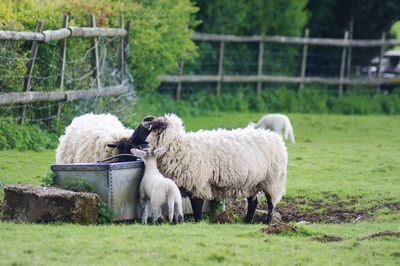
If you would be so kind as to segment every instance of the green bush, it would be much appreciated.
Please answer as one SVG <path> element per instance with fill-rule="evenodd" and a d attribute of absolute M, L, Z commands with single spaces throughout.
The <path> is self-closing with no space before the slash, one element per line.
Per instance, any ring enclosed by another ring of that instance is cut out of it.
<path fill-rule="evenodd" d="M 0 150 L 5 149 L 32 150 L 37 151 L 45 149 L 55 148 L 57 141 L 57 136 L 54 134 L 43 130 L 35 125 L 20 125 L 15 123 L 11 117 L 7 119 L 0 119 Z"/>
<path fill-rule="evenodd" d="M 62 16 L 64 12 L 70 15 L 70 26 L 87 26 L 88 14 L 96 14 L 97 26 L 102 27 L 118 27 L 118 15 L 123 15 L 126 21 L 131 20 L 132 24 L 130 35 L 130 50 L 128 60 L 128 66 L 133 74 L 136 83 L 136 87 L 140 90 L 154 90 L 159 83 L 157 75 L 170 71 L 175 71 L 180 58 L 191 58 L 195 53 L 195 46 L 190 37 L 193 28 L 197 23 L 193 15 L 197 9 L 190 0 L 151 0 L 137 1 L 115 0 L 76 0 L 72 1 L 54 0 L 22 0 L 18 1 L 8 1 L 0 3 L 0 29 L 26 31 L 34 31 L 36 20 L 41 19 L 44 23 L 44 29 L 57 29 L 61 27 Z M 68 44 L 68 58 L 82 58 L 90 45 L 90 40 L 71 39 Z M 57 43 L 42 45 L 38 56 L 53 65 L 57 65 L 58 54 Z M 43 76 L 43 72 L 52 75 L 55 70 L 49 64 L 38 62 L 34 75 Z M 8 68 L 12 72 L 12 76 L 24 76 L 24 64 Z M 14 49 L 24 51 L 29 51 L 29 45 L 19 42 Z M 47 83 L 40 89 L 53 90 L 56 85 L 55 80 Z M 76 73 L 86 73 L 84 66 L 74 65 Z M 5 57 L 9 51 L 0 51 L 0 56 Z M 26 54 L 20 54 L 21 62 L 26 62 L 23 57 Z M 7 86 L 13 89 L 15 81 Z M 3 86 L 0 86 L 0 91 L 4 91 Z M 6 75 L 2 71 L 0 75 Z"/>

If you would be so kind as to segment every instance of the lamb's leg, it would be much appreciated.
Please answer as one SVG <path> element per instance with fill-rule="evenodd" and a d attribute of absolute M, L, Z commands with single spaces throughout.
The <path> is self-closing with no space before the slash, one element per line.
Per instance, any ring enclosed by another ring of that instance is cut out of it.
<path fill-rule="evenodd" d="M 270 196 L 266 194 L 267 199 L 268 211 L 267 217 L 265 221 L 266 224 L 271 224 L 273 215 L 274 206 L 273 204 Z"/>
<path fill-rule="evenodd" d="M 256 194 L 255 196 L 247 197 L 248 205 L 247 214 L 245 219 L 244 222 L 249 224 L 252 223 L 254 215 L 255 212 L 258 204 L 258 199 Z"/>
<path fill-rule="evenodd" d="M 148 214 L 148 208 L 149 202 L 147 201 L 141 201 L 141 220 L 142 224 L 147 224 Z"/>
<path fill-rule="evenodd" d="M 154 224 L 161 224 L 163 221 L 162 213 L 162 209 L 160 208 L 156 208 L 152 210 L 153 225 Z"/>
<path fill-rule="evenodd" d="M 180 223 L 184 222 L 184 219 L 182 207 L 182 203 L 176 202 L 175 207 L 174 219 L 174 223 Z"/>
<path fill-rule="evenodd" d="M 204 200 L 199 198 L 194 198 L 190 197 L 191 204 L 194 215 L 195 222 L 198 222 L 202 220 L 202 211 Z"/>
<path fill-rule="evenodd" d="M 172 223 L 173 223 L 174 213 L 174 205 L 175 207 L 174 197 L 172 194 L 168 199 L 168 214 L 169 222 Z"/>

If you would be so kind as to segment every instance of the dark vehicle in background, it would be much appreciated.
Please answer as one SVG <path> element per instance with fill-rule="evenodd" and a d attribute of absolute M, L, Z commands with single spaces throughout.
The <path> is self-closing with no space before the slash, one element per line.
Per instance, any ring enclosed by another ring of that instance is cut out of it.
<path fill-rule="evenodd" d="M 381 78 L 395 78 L 400 79 L 400 50 L 389 50 L 384 53 L 380 66 L 380 69 L 378 70 L 379 61 L 379 57 L 375 57 L 371 60 L 371 64 L 368 66 L 361 67 L 359 74 L 364 77 L 372 78 L 376 78 L 379 70 Z M 381 85 L 382 92 L 390 93 L 396 88 L 400 85 Z"/>
<path fill-rule="evenodd" d="M 381 77 L 386 78 L 394 78 L 399 77 L 400 79 L 400 50 L 389 50 L 384 53 L 380 67 Z M 361 68 L 361 76 L 374 77 L 378 76 L 377 75 L 378 68 L 379 62 L 379 57 L 374 57 L 371 61 L 371 65 L 367 66 Z"/>

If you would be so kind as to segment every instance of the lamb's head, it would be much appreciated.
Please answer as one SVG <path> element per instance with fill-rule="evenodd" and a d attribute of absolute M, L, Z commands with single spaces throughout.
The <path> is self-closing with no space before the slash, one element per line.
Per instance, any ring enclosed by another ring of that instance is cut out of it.
<path fill-rule="evenodd" d="M 146 139 L 151 147 L 158 147 L 170 144 L 170 142 L 175 140 L 175 138 L 180 136 L 181 134 L 185 133 L 182 121 L 179 117 L 174 114 L 167 114 L 161 117 L 158 117 L 150 121 L 143 121 L 142 124 L 143 127 L 150 131 L 150 133 Z"/>
<path fill-rule="evenodd" d="M 140 158 L 144 161 L 151 159 L 155 159 L 159 156 L 163 155 L 166 151 L 166 148 L 162 147 L 155 149 L 145 148 L 141 150 L 136 148 L 131 149 L 131 153 L 135 156 Z"/>

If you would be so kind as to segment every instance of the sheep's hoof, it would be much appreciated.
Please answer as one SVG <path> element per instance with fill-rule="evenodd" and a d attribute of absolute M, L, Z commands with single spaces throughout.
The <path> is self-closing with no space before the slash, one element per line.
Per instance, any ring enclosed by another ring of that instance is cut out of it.
<path fill-rule="evenodd" d="M 184 221 L 184 217 L 182 215 L 178 215 L 178 223 L 183 223 Z"/>

